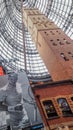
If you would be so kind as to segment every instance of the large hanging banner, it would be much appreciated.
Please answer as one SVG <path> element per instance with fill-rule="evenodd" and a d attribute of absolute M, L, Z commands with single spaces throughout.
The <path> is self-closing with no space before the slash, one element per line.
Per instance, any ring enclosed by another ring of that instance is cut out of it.
<path fill-rule="evenodd" d="M 41 117 L 39 111 L 37 107 L 36 102 L 34 98 L 33 94 L 31 90 L 31 87 L 30 87 L 28 79 L 25 72 L 21 72 L 23 73 L 13 73 L 8 75 L 2 76 L 0 78 L 0 128 L 1 130 L 7 127 L 8 126 L 10 126 L 11 130 L 19 130 L 20 128 L 24 128 L 28 127 L 32 129 L 37 129 L 43 127 L 43 125 Z"/>

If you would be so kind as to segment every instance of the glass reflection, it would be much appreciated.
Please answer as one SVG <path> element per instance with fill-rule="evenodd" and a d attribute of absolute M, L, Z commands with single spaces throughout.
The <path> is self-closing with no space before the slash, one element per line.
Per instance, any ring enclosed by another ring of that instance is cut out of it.
<path fill-rule="evenodd" d="M 62 111 L 63 115 L 66 116 L 72 115 L 72 112 L 65 98 L 60 98 L 56 101 L 58 101 L 59 106 Z"/>

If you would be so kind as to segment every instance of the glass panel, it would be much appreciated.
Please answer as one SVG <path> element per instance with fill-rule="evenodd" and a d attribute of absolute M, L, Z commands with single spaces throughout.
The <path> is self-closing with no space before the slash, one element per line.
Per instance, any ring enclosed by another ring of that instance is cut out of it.
<path fill-rule="evenodd" d="M 47 101 L 43 101 L 43 103 L 46 113 L 49 119 L 50 118 L 58 116 L 54 106 L 51 100 L 45 100 Z"/>
<path fill-rule="evenodd" d="M 58 101 L 59 106 L 62 111 L 63 115 L 66 116 L 72 115 L 72 113 L 70 108 L 65 98 L 60 98 L 56 101 Z"/>

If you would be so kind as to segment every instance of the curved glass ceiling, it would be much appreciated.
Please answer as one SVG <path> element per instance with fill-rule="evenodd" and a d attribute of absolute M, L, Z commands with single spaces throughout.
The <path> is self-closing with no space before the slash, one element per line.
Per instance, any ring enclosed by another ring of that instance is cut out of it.
<path fill-rule="evenodd" d="M 25 70 L 25 66 L 26 68 L 27 74 L 30 80 L 48 80 L 50 76 L 49 75 L 48 71 L 45 66 L 37 51 L 34 43 L 32 42 L 31 37 L 25 26 L 24 27 L 24 42 L 23 41 L 22 24 L 21 5 L 21 1 L 19 0 L 0 0 L 0 60 L 1 60 L 5 61 L 3 63 L 8 69 L 9 70 L 13 70 L 13 71 L 17 69 L 20 70 Z M 68 36 L 72 39 L 73 39 L 73 1 L 71 0 L 24 0 L 23 5 L 25 7 L 30 7 L 37 8 L 44 14 L 53 21 L 61 28 L 63 29 Z M 24 44 L 25 42 L 25 56 L 24 53 Z M 24 57 L 26 57 L 26 64 L 25 62 Z M 6 63 L 7 61 L 8 63 L 8 64 Z"/>

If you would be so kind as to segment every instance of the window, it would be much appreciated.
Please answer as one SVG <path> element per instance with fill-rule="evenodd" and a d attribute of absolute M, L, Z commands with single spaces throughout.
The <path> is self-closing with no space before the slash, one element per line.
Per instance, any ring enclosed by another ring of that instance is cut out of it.
<path fill-rule="evenodd" d="M 48 119 L 53 118 L 58 116 L 54 106 L 51 100 L 47 100 L 42 102 L 44 103 L 43 104 L 47 115 Z"/>
<path fill-rule="evenodd" d="M 71 97 L 72 102 L 73 101 L 73 97 Z"/>
<path fill-rule="evenodd" d="M 71 116 L 72 114 L 71 110 L 65 98 L 60 98 L 57 100 L 60 108 L 61 109 L 64 116 Z"/>
<path fill-rule="evenodd" d="M 69 60 L 65 55 L 66 54 L 62 53 L 60 54 L 62 58 L 66 61 L 70 61 Z"/>

